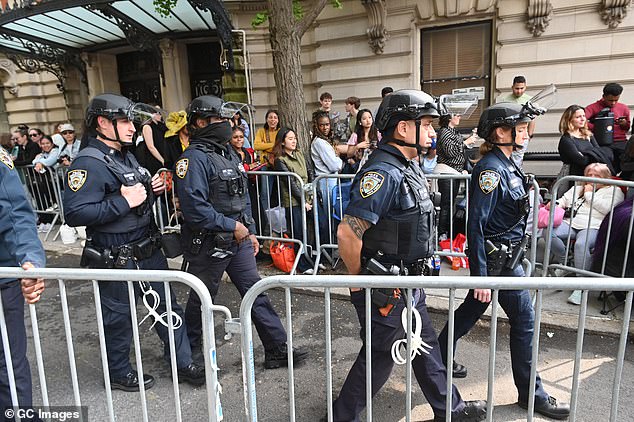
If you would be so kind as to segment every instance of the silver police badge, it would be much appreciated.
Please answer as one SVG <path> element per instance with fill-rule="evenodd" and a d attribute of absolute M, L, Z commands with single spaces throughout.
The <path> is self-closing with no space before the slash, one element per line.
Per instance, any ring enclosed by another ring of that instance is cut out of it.
<path fill-rule="evenodd" d="M 363 198 L 366 198 L 372 195 L 378 191 L 382 185 L 384 178 L 382 174 L 375 172 L 368 172 L 362 177 L 360 184 L 360 193 Z"/>
<path fill-rule="evenodd" d="M 13 161 L 11 157 L 4 149 L 5 148 L 0 148 L 0 162 L 1 162 L 6 165 L 10 170 L 14 169 L 14 165 Z"/>
<path fill-rule="evenodd" d="M 68 186 L 73 192 L 77 192 L 81 188 L 85 182 L 87 178 L 87 170 L 73 170 L 68 173 Z"/>
<path fill-rule="evenodd" d="M 492 192 L 498 185 L 501 177 L 499 173 L 491 170 L 486 170 L 480 173 L 479 182 L 479 186 L 483 193 L 488 194 Z"/>
<path fill-rule="evenodd" d="M 183 158 L 176 163 L 175 171 L 177 176 L 182 179 L 184 178 L 188 170 L 188 167 L 189 161 L 187 158 Z"/>

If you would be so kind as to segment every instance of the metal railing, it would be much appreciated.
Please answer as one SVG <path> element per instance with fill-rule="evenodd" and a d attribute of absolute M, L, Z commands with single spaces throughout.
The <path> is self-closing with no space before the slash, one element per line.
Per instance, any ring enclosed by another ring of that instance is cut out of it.
<path fill-rule="evenodd" d="M 331 291 L 336 288 L 365 288 L 365 339 L 366 361 L 371 362 L 372 351 L 371 302 L 370 288 L 395 288 L 406 289 L 409 298 L 414 288 L 440 288 L 449 289 L 448 339 L 453 338 L 454 326 L 455 290 L 460 289 L 488 288 L 493 289 L 487 384 L 487 421 L 493 420 L 497 330 L 498 293 L 500 289 L 537 289 L 536 314 L 532 344 L 532 360 L 527 420 L 531 422 L 534 417 L 535 388 L 537 372 L 543 290 L 571 289 L 598 290 L 596 279 L 581 277 L 572 279 L 532 277 L 476 277 L 470 278 L 441 276 L 437 277 L 353 276 L 274 276 L 263 279 L 254 285 L 244 296 L 240 310 L 242 338 L 243 368 L 246 374 L 245 385 L 245 402 L 249 422 L 258 421 L 258 405 L 255 379 L 251 314 L 253 304 L 258 295 L 273 288 L 284 289 L 286 296 L 286 311 L 288 343 L 289 420 L 295 421 L 294 370 L 292 357 L 293 331 L 291 297 L 291 288 L 324 288 L 324 314 L 326 334 L 326 385 L 328 421 L 332 421 L 333 414 L 332 401 L 333 378 L 332 373 Z M 612 388 L 612 402 L 609 420 L 613 422 L 618 420 L 617 410 L 629 323 L 631 316 L 634 278 L 623 279 L 607 278 L 602 280 L 601 289 L 623 290 L 628 291 L 617 357 L 617 365 Z M 576 420 L 576 407 L 579 391 L 580 360 L 583 346 L 583 322 L 586 314 L 586 300 L 584 300 L 579 315 L 580 324 L 575 353 L 574 379 L 571 397 L 572 401 L 570 420 Z M 412 303 L 408 300 L 407 319 L 406 399 L 405 420 L 411 421 L 412 370 L 411 345 L 412 321 Z M 372 422 L 372 365 L 366 364 L 366 421 Z M 451 421 L 452 394 L 447 395 L 446 420 Z M 453 362 L 453 344 L 448 341 L 447 362 Z M 447 386 L 452 384 L 452 370 L 447 372 Z"/>
<path fill-rule="evenodd" d="M 59 177 L 56 169 L 46 167 L 40 172 L 35 170 L 34 166 L 30 165 L 28 166 L 16 167 L 34 212 L 38 215 L 49 215 L 53 217 L 49 228 L 46 232 L 45 241 L 59 219 L 63 224 L 64 220 L 62 194 L 62 179 Z"/>
<path fill-rule="evenodd" d="M 75 406 L 82 406 L 73 334 L 71 328 L 71 312 L 65 281 L 91 281 L 93 290 L 104 381 L 106 386 L 105 397 L 109 420 L 114 422 L 117 418 L 115 414 L 109 374 L 99 283 L 126 280 L 129 294 L 134 347 L 139 381 L 144 379 L 140 340 L 136 314 L 136 299 L 133 282 L 160 282 L 164 284 L 165 291 L 171 371 L 173 382 L 174 406 L 177 421 L 182 421 L 181 405 L 176 358 L 172 302 L 170 291 L 170 283 L 179 282 L 191 288 L 201 298 L 202 306 L 203 342 L 207 407 L 209 415 L 206 419 L 213 422 L 222 420 L 222 409 L 220 401 L 220 387 L 217 374 L 218 368 L 216 360 L 215 329 L 212 312 L 217 311 L 225 313 L 225 331 L 236 333 L 237 324 L 226 307 L 213 305 L 210 294 L 203 282 L 193 275 L 178 271 L 157 270 L 75 269 L 52 268 L 48 269 L 36 269 L 25 272 L 20 268 L 0 268 L 0 278 L 18 279 L 23 277 L 53 279 L 58 279 L 72 389 L 72 399 Z M 40 338 L 37 309 L 37 305 L 29 305 L 31 325 L 35 347 L 36 360 L 43 405 L 50 406 L 48 385 L 42 352 L 45 348 Z M 9 369 L 9 382 L 13 405 L 18 408 L 15 379 L 12 373 L 12 366 L 7 328 L 0 300 L 0 325 L 5 358 Z M 150 421 L 147 398 L 143 382 L 139 382 L 143 421 Z M 59 385 L 60 380 L 55 380 L 54 385 Z M 59 363 L 60 356 L 56 356 L 57 360 L 55 364 Z"/>

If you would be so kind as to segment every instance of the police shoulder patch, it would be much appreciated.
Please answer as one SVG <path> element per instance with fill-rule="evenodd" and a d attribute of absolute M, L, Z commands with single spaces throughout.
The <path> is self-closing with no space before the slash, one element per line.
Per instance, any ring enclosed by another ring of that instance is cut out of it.
<path fill-rule="evenodd" d="M 87 178 L 87 170 L 76 169 L 68 172 L 67 179 L 69 188 L 74 192 L 77 192 L 84 184 Z"/>
<path fill-rule="evenodd" d="M 360 184 L 360 193 L 363 198 L 367 198 L 377 192 L 381 187 L 383 183 L 385 178 L 382 174 L 376 172 L 370 171 L 372 172 L 365 173 L 362 178 Z"/>
<path fill-rule="evenodd" d="M 0 162 L 1 162 L 6 165 L 10 170 L 14 169 L 14 165 L 13 161 L 11 157 L 4 149 L 5 148 L 0 148 Z"/>
<path fill-rule="evenodd" d="M 479 186 L 483 193 L 488 194 L 495 190 L 499 183 L 501 177 L 499 173 L 491 170 L 486 170 L 480 173 L 479 182 Z"/>
<path fill-rule="evenodd" d="M 189 161 L 189 159 L 185 158 L 183 158 L 176 163 L 175 170 L 177 177 L 183 179 L 187 173 L 188 169 Z"/>

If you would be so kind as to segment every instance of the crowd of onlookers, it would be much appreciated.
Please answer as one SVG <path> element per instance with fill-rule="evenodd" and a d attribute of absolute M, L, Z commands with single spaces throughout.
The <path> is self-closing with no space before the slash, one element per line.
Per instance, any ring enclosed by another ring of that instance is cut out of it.
<path fill-rule="evenodd" d="M 352 96 L 343 101 L 344 112 L 335 111 L 332 94 L 325 92 L 320 95 L 320 107 L 312 113 L 310 149 L 306 152 L 300 149 L 295 128 L 287 128 L 276 109 L 266 111 L 264 125 L 257 129 L 239 112 L 231 119 L 233 134 L 230 144 L 241 159 L 246 171 L 277 171 L 294 173 L 299 177 L 288 180 L 272 176 L 249 177 L 249 190 L 254 217 L 260 233 L 285 230 L 292 237 L 301 238 L 303 220 L 312 225 L 313 206 L 319 208 L 318 232 L 321 244 L 336 243 L 332 219 L 322 217 L 332 215 L 334 205 L 342 206 L 340 202 L 343 189 L 335 178 L 321 178 L 316 190 L 318 198 L 312 198 L 306 186 L 319 176 L 356 173 L 381 141 L 382 135 L 373 123 L 377 111 L 361 107 L 362 99 Z M 634 139 L 626 139 L 631 123 L 628 107 L 619 101 L 623 88 L 617 83 L 607 83 L 601 99 L 587 106 L 571 105 L 562 113 L 559 126 L 561 137 L 558 148 L 563 165 L 560 175 L 587 176 L 610 179 L 614 177 L 634 181 Z M 589 270 L 593 268 L 592 252 L 599 243 L 602 254 L 608 246 L 600 243 L 601 224 L 613 208 L 624 200 L 625 193 L 622 189 L 596 184 L 574 185 L 552 202 L 573 212 L 556 226 L 552 234 L 552 257 L 555 262 L 565 260 L 563 256 L 568 249 L 573 250 L 572 259 L 577 268 Z M 18 166 L 33 165 L 36 173 L 68 166 L 79 151 L 80 142 L 71 123 L 60 123 L 51 137 L 37 128 L 20 126 L 8 136 L 1 136 L 2 144 Z M 185 111 L 163 114 L 159 109 L 152 119 L 138 129 L 139 135 L 133 152 L 140 164 L 154 174 L 161 168 L 172 169 L 181 153 L 190 145 Z M 441 115 L 433 135 L 432 147 L 420 158 L 423 169 L 427 174 L 470 174 L 479 141 L 474 127 L 460 128 L 462 116 L 455 114 Z M 433 186 L 441 195 L 438 235 L 439 241 L 454 236 L 462 229 L 454 217 L 465 191 L 464 181 L 442 178 Z M 593 119 L 613 113 L 614 121 L 611 144 L 597 142 Z M 525 103 L 532 98 L 526 92 L 526 79 L 520 75 L 513 79 L 512 92 L 497 101 Z M 511 157 L 520 167 L 526 154 L 531 151 L 530 143 Z M 299 271 L 310 273 L 313 264 L 303 256 L 299 264 Z M 382 97 L 390 95 L 393 89 L 385 86 L 381 93 Z M 535 130 L 535 122 L 528 127 L 531 138 Z M 576 303 L 579 296 L 576 291 L 570 301 Z M 270 212 L 274 208 L 281 209 L 281 214 Z M 565 247 L 570 238 L 575 246 Z M 283 220 L 275 223 L 269 219 Z M 613 270 L 604 267 L 606 273 Z"/>

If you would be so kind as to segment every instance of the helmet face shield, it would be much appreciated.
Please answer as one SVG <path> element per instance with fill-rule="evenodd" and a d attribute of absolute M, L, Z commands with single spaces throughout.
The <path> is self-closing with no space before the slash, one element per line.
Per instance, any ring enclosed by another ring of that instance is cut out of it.
<path fill-rule="evenodd" d="M 154 107 L 144 103 L 134 103 L 125 113 L 125 118 L 137 124 L 142 125 L 149 123 L 154 119 L 156 120 L 160 115 L 160 120 L 165 120 L 167 113 L 162 109 L 158 107 Z"/>
<path fill-rule="evenodd" d="M 447 94 L 445 95 L 441 95 L 439 99 L 439 108 L 443 115 L 460 115 L 466 119 L 470 117 L 477 107 L 479 99 L 478 99 L 477 95 L 469 94 Z"/>
<path fill-rule="evenodd" d="M 221 118 L 225 118 L 229 119 L 233 117 L 238 112 L 244 113 L 248 113 L 250 107 L 248 104 L 236 102 L 226 102 L 222 104 L 219 114 Z"/>

